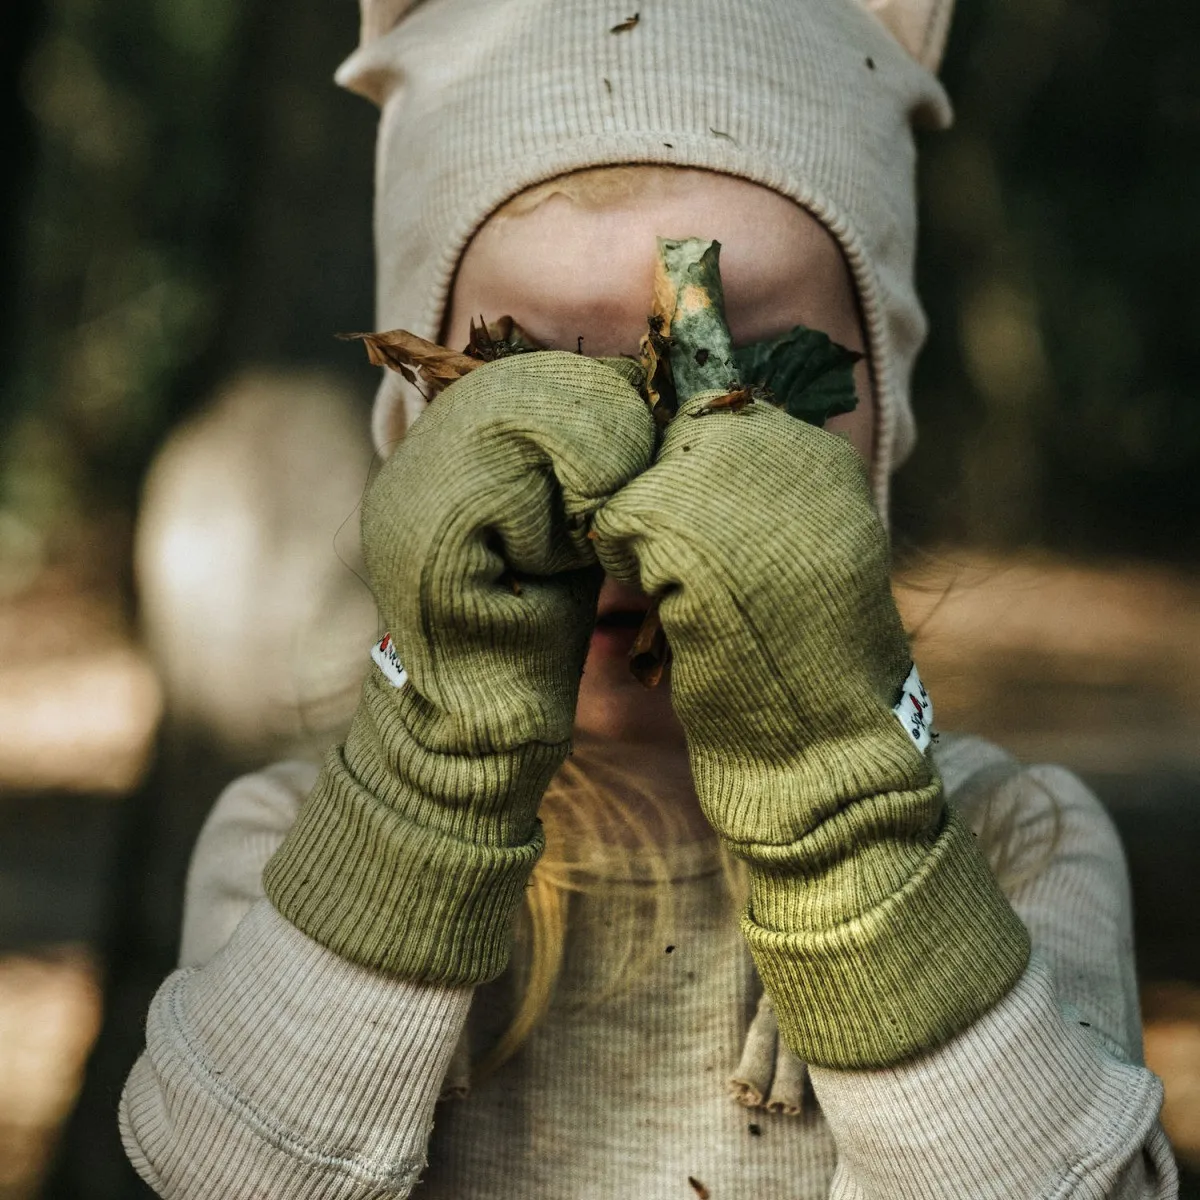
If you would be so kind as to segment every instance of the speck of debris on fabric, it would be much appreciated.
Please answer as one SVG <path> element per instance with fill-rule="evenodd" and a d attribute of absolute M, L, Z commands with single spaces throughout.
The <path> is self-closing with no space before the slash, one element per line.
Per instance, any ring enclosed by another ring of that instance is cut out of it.
<path fill-rule="evenodd" d="M 610 28 L 610 33 L 617 34 L 629 31 L 635 28 L 638 24 L 640 20 L 640 12 L 637 12 Z"/>
<path fill-rule="evenodd" d="M 748 1130 L 751 1135 L 757 1137 L 762 1136 L 762 1128 L 756 1123 L 748 1123 Z"/>
<path fill-rule="evenodd" d="M 700 1200 L 709 1200 L 710 1193 L 707 1187 L 694 1177 L 689 1175 L 688 1182 Z"/>
<path fill-rule="evenodd" d="M 871 70 L 876 70 L 876 65 L 872 57 L 867 57 L 865 61 L 867 66 Z"/>
<path fill-rule="evenodd" d="M 672 953 L 675 949 L 675 944 L 668 944 L 665 948 L 665 952 L 668 954 Z"/>

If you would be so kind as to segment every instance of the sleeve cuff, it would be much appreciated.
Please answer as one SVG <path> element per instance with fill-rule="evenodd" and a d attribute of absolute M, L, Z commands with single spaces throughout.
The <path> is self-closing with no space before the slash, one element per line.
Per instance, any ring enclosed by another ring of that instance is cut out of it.
<path fill-rule="evenodd" d="M 364 1200 L 381 1192 L 404 1196 L 422 1171 L 435 1103 L 468 1012 L 471 990 L 409 983 L 344 962 L 288 924 L 266 901 L 258 902 L 239 926 L 231 942 L 202 970 L 177 970 L 162 986 L 152 1002 L 147 1025 L 147 1045 L 127 1081 L 120 1103 L 120 1124 L 127 1152 L 137 1171 L 163 1196 L 203 1200 L 305 1196 L 315 1200 Z"/>
<path fill-rule="evenodd" d="M 1014 988 L 987 1013 L 940 1048 L 900 1065 L 872 1072 L 812 1068 L 813 1086 L 839 1145 L 839 1184 L 831 1195 L 971 1196 L 980 1200 L 1008 1200 L 1016 1196 L 1059 1196 L 1167 1197 L 1175 1170 L 1157 1122 L 1163 1088 L 1153 1073 L 1112 1056 L 1092 1029 L 1079 1020 L 1068 1020 L 1059 1009 L 1050 968 L 1036 955 Z"/>

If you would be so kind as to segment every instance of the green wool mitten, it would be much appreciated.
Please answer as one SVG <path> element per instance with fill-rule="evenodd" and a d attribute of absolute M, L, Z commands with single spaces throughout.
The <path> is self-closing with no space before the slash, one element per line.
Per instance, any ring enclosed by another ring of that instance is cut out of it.
<path fill-rule="evenodd" d="M 864 466 L 850 444 L 766 404 L 704 412 L 715 392 L 688 401 L 668 426 L 656 463 L 615 496 L 593 520 L 598 556 L 608 572 L 661 598 L 660 618 L 673 651 L 672 698 L 686 732 L 698 798 L 715 829 L 749 868 L 750 895 L 742 926 L 788 1045 L 809 1063 L 844 1068 L 888 1065 L 940 1044 L 992 1006 L 1020 976 L 1028 957 L 1028 937 L 963 824 L 945 804 L 940 779 L 894 711 L 911 668 L 909 645 L 891 594 L 887 536 L 872 506 Z"/>
<path fill-rule="evenodd" d="M 268 897 L 290 922 L 343 957 L 410 978 L 450 984 L 476 984 L 499 975 L 509 958 L 511 920 L 543 842 L 535 813 L 545 788 L 567 753 L 579 683 L 602 577 L 587 531 L 591 513 L 653 459 L 654 431 L 648 408 L 633 385 L 640 375 L 636 364 L 556 352 L 511 356 L 477 369 L 438 396 L 384 465 L 363 502 L 362 533 L 367 566 L 398 662 L 378 652 L 345 744 L 332 751 L 288 838 L 263 873 Z"/>

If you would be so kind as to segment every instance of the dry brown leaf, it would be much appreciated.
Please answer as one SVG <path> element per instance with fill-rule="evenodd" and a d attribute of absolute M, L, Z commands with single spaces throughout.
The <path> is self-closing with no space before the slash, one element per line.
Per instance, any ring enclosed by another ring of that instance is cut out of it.
<path fill-rule="evenodd" d="M 610 33 L 616 34 L 625 32 L 634 29 L 640 21 L 640 13 L 636 13 L 611 28 Z"/>
<path fill-rule="evenodd" d="M 670 648 L 661 624 L 658 601 L 654 600 L 647 611 L 629 652 L 630 670 L 644 687 L 649 688 L 657 686 L 670 659 Z"/>
<path fill-rule="evenodd" d="M 406 331 L 400 329 L 375 333 L 351 333 L 340 335 L 344 340 L 360 340 L 365 344 L 370 363 L 397 371 L 411 382 L 415 382 L 411 369 L 415 368 L 417 375 L 436 392 L 461 378 L 481 365 L 483 361 L 451 350 Z"/>
<path fill-rule="evenodd" d="M 510 316 L 506 315 L 489 324 L 481 315 L 479 326 L 471 319 L 469 345 L 460 353 L 401 329 L 377 333 L 349 333 L 337 335 L 344 340 L 364 341 L 371 364 L 397 371 L 410 383 L 416 385 L 419 377 L 435 394 L 481 365 L 513 354 L 527 352 L 543 348 Z"/>
<path fill-rule="evenodd" d="M 668 321 L 662 314 L 655 312 L 648 319 L 648 327 L 640 342 L 640 361 L 646 376 L 646 398 L 659 428 L 663 428 L 674 413 L 677 406 L 670 365 L 670 341 Z"/>
<path fill-rule="evenodd" d="M 472 358 L 488 362 L 516 354 L 545 348 L 536 341 L 508 314 L 489 324 L 481 314 L 479 326 L 471 318 L 468 344 L 463 353 Z"/>

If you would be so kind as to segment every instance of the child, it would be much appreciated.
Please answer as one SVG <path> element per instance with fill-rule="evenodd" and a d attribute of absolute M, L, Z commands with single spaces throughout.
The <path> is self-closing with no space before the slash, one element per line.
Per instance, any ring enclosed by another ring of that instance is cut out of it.
<path fill-rule="evenodd" d="M 906 381 L 924 329 L 913 287 L 913 121 L 945 124 L 948 106 L 933 76 L 948 13 L 937 0 L 884 9 L 890 27 L 849 0 L 662 0 L 632 16 L 584 0 L 431 0 L 366 7 L 363 44 L 341 78 L 382 103 L 377 206 L 380 323 L 462 345 L 470 316 L 511 314 L 548 352 L 500 359 L 451 386 L 428 408 L 389 375 L 376 402 L 375 440 L 389 457 L 363 504 L 363 545 L 386 628 L 349 734 L 320 771 L 290 762 L 233 785 L 216 806 L 193 857 L 180 969 L 159 990 L 120 1111 L 125 1144 L 138 1170 L 164 1197 L 364 1197 L 514 1197 L 1172 1197 L 1178 1184 L 1157 1116 L 1162 1089 L 1141 1063 L 1128 896 L 1120 847 L 1097 801 L 1061 769 L 1023 768 L 975 738 L 931 740 L 928 709 L 890 593 L 885 526 L 888 475 L 913 440 Z M 760 341 L 802 322 L 867 355 L 856 376 L 859 408 L 819 431 L 766 404 L 704 416 L 702 395 L 656 432 L 629 360 L 644 329 L 656 234 L 718 238 L 734 343 Z M 668 683 L 646 692 L 629 677 L 625 652 L 653 595 L 675 657 Z M 512 919 L 527 912 L 511 964 Z"/>

